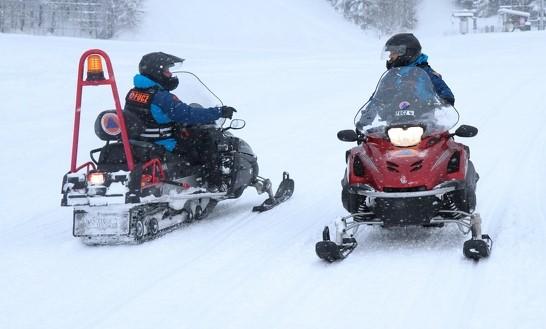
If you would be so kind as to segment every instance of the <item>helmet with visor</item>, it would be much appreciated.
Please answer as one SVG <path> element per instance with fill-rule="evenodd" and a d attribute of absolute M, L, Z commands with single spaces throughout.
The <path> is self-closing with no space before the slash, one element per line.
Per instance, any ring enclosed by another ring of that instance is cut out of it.
<path fill-rule="evenodd" d="M 386 65 L 387 69 L 390 69 L 394 67 L 399 67 L 408 65 L 415 61 L 420 54 L 421 56 L 421 46 L 417 38 L 411 33 L 400 33 L 391 37 L 386 43 L 383 49 L 383 58 L 388 58 Z"/>
<path fill-rule="evenodd" d="M 170 91 L 174 90 L 178 85 L 179 81 L 176 72 L 181 71 L 181 66 L 184 60 L 176 56 L 160 52 L 153 52 L 155 53 L 150 53 L 143 56 L 139 64 L 139 73 L 151 79 L 156 82 L 164 88 Z"/>

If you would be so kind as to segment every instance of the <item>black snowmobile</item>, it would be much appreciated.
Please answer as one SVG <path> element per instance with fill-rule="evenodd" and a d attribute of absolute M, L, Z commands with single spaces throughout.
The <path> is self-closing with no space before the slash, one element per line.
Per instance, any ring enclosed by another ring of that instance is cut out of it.
<path fill-rule="evenodd" d="M 142 133 L 142 126 L 137 117 L 121 110 L 113 73 L 109 58 L 104 52 L 94 49 L 83 54 L 80 64 L 71 170 L 63 177 L 61 206 L 74 206 L 73 223 L 73 235 L 88 244 L 113 244 L 139 242 L 155 238 L 184 224 L 205 218 L 221 200 L 239 198 L 248 186 L 256 188 L 258 194 L 267 193 L 268 197 L 262 204 L 254 207 L 253 211 L 262 212 L 270 209 L 291 197 L 294 189 L 294 182 L 286 171 L 275 195 L 270 180 L 260 176 L 256 155 L 245 141 L 232 135 L 230 131 L 245 127 L 244 120 L 234 119 L 224 128 L 225 119 L 220 119 L 214 124 L 199 127 L 179 126 L 174 128 L 177 134 L 191 134 L 207 139 L 217 152 L 215 165 L 220 177 L 220 184 L 211 185 L 208 180 L 211 168 L 193 159 L 189 160 L 182 155 L 166 151 L 163 146 L 134 139 Z M 90 85 L 107 85 L 112 87 L 116 110 L 101 111 L 95 122 L 95 133 L 106 145 L 90 151 L 91 162 L 76 166 L 78 142 L 82 87 Z M 192 73 L 179 74 L 180 84 L 184 86 L 178 94 L 179 98 L 193 107 L 198 108 L 223 105 L 220 99 L 213 93 Z M 101 57 L 107 63 L 108 78 L 103 77 Z M 88 64 L 87 80 L 83 80 L 83 65 L 86 60 Z M 99 68 L 91 66 L 99 62 Z"/>

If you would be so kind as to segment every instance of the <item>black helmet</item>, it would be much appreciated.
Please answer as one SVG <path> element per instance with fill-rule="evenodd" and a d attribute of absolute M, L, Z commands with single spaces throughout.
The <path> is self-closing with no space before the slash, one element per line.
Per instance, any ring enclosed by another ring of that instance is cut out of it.
<path fill-rule="evenodd" d="M 178 85 L 179 82 L 177 77 L 172 75 L 171 71 L 169 69 L 177 63 L 182 63 L 184 59 L 168 54 L 161 52 L 153 52 L 143 56 L 139 64 L 139 73 L 160 84 L 164 88 L 170 91 L 175 89 Z"/>
<path fill-rule="evenodd" d="M 391 37 L 385 44 L 384 51 L 389 52 L 396 52 L 399 56 L 393 61 L 387 60 L 386 65 L 388 69 L 395 67 L 405 66 L 411 63 L 416 60 L 421 53 L 421 46 L 417 38 L 411 33 L 400 33 Z"/>

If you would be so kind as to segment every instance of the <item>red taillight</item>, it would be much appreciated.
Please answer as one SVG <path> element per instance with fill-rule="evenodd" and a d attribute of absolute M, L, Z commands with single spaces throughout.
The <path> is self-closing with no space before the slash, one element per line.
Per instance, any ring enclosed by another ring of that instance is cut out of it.
<path fill-rule="evenodd" d="M 148 174 L 143 174 L 141 177 L 141 188 L 151 184 L 153 183 L 153 176 Z"/>
<path fill-rule="evenodd" d="M 152 159 L 144 164 L 142 168 L 143 173 L 141 176 L 141 188 L 144 188 L 146 186 L 160 183 L 165 177 L 160 160 L 158 159 Z"/>

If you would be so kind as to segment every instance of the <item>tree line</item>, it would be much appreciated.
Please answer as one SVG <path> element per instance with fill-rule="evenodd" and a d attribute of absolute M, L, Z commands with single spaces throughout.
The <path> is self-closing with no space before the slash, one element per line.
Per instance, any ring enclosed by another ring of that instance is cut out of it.
<path fill-rule="evenodd" d="M 120 31 L 133 28 L 140 22 L 142 0 L 0 0 L 0 32 L 18 32 L 34 34 L 55 35 L 100 38 L 110 39 Z"/>
<path fill-rule="evenodd" d="M 389 34 L 400 31 L 411 30 L 415 28 L 417 23 L 417 5 L 420 0 L 327 0 L 348 19 L 352 21 L 363 29 L 374 29 L 380 34 Z"/>
<path fill-rule="evenodd" d="M 467 9 L 473 9 L 479 17 L 489 17 L 496 14 L 501 7 L 505 6 L 515 10 L 519 10 L 528 12 L 535 16 L 539 10 L 540 0 L 454 0 L 455 4 L 462 8 Z"/>
<path fill-rule="evenodd" d="M 326 0 L 329 2 L 348 19 L 364 29 L 370 29 L 375 30 L 381 35 L 387 35 L 395 32 L 413 30 L 418 23 L 417 10 L 420 0 Z M 532 17 L 536 17 L 540 9 L 540 0 L 436 0 L 434 1 L 442 1 L 454 3 L 454 9 L 473 9 L 478 17 L 488 17 L 497 14 L 498 10 L 502 6 L 508 6 L 512 9 L 526 11 L 530 13 Z"/>

